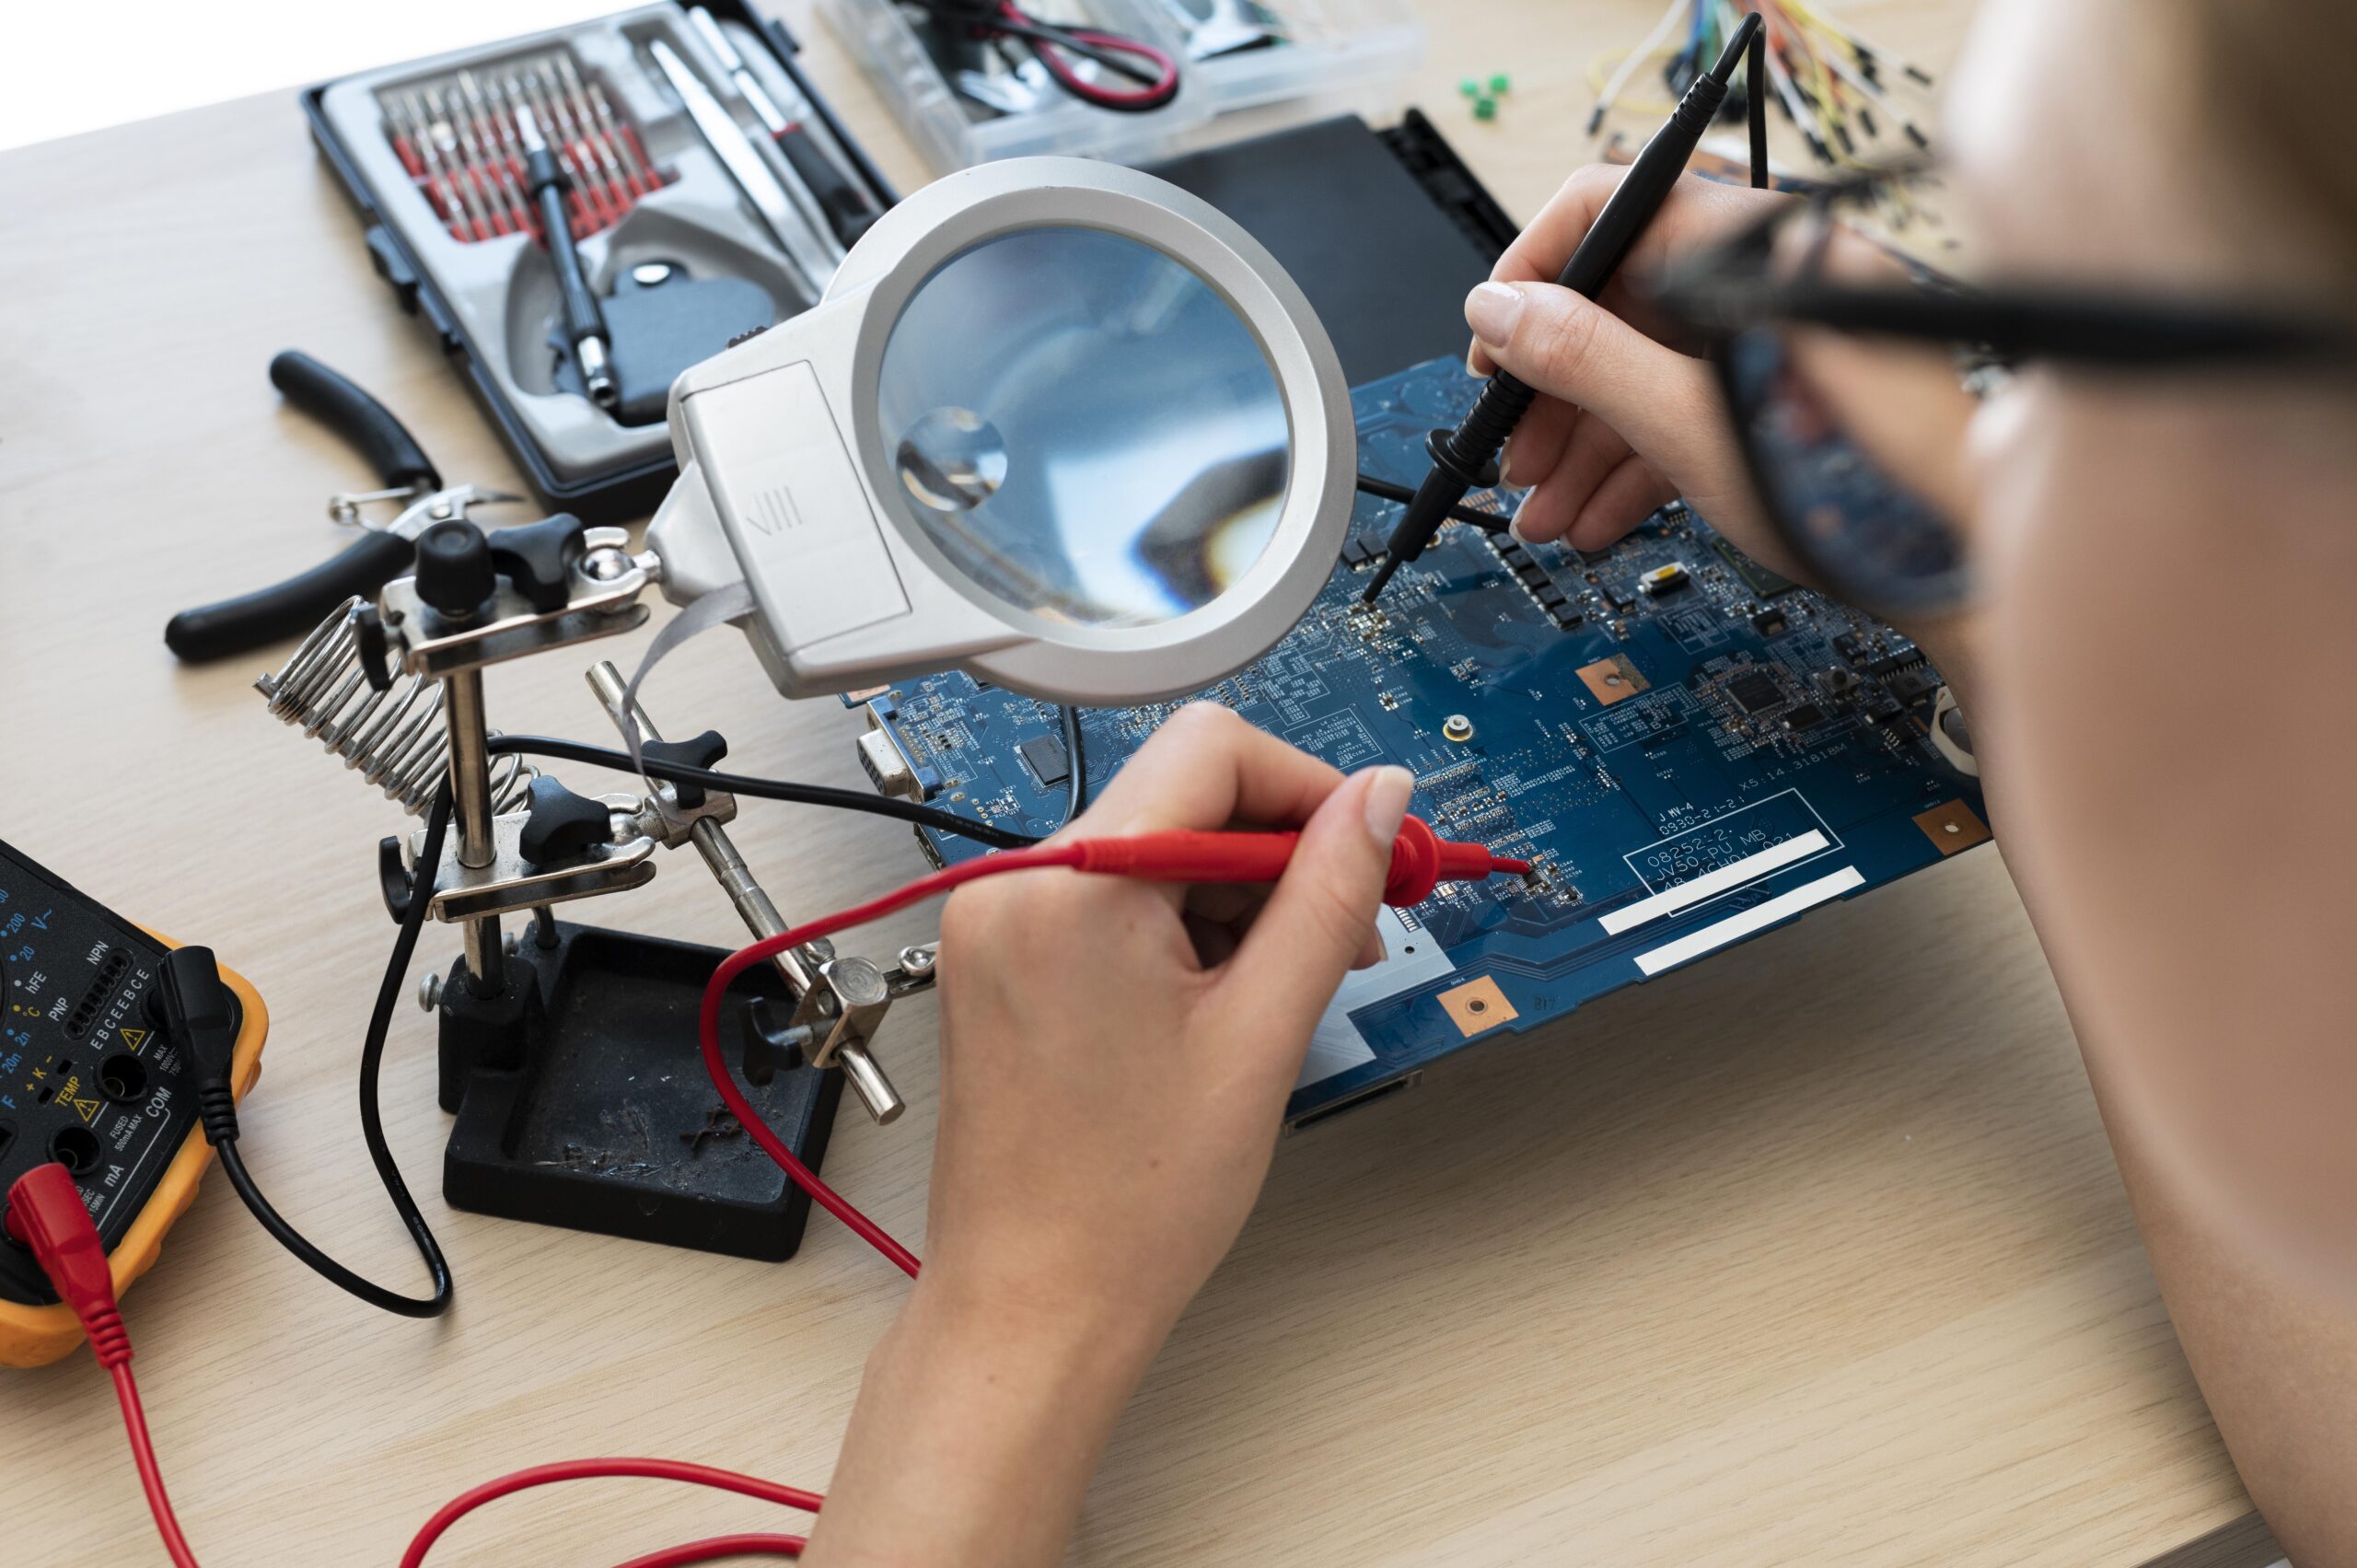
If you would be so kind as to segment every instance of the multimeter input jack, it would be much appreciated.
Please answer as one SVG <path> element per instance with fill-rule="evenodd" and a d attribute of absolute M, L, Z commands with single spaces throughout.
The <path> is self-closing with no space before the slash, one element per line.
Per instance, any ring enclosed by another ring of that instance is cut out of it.
<path fill-rule="evenodd" d="M 48 1143 L 51 1158 L 65 1167 L 70 1174 L 79 1178 L 96 1168 L 100 1159 L 101 1146 L 96 1135 L 87 1128 L 75 1126 L 58 1129 Z"/>
<path fill-rule="evenodd" d="M 144 1063 L 134 1055 L 120 1052 L 106 1057 L 98 1067 L 98 1083 L 103 1097 L 117 1103 L 135 1103 L 146 1093 L 150 1076 Z"/>

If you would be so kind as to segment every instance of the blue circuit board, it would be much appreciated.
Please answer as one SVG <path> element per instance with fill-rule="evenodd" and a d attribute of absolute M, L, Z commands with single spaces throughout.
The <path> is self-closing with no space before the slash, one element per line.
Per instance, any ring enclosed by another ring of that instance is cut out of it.
<path fill-rule="evenodd" d="M 1939 678 L 1910 641 L 1870 617 L 1792 586 L 1739 554 L 1687 505 L 1673 503 L 1612 549 L 1588 555 L 1454 524 L 1368 608 L 1358 602 L 1371 562 L 1400 508 L 1363 495 L 1334 577 L 1288 638 L 1244 671 L 1199 695 L 1347 770 L 1396 761 L 1416 773 L 1415 809 L 1441 832 L 1535 862 L 1531 877 L 1445 887 L 1387 929 L 1391 960 L 1345 986 L 1287 1114 L 1297 1124 L 1410 1080 L 1432 1062 L 1494 1031 L 1524 1031 L 1831 900 L 1894 879 L 1988 838 L 1977 781 L 1955 769 L 1932 737 Z M 857 695 L 927 800 L 1017 830 L 1043 835 L 1060 825 L 1068 787 L 1055 708 L 957 672 Z M 1411 486 L 1424 473 L 1424 435 L 1465 413 L 1480 387 L 1454 361 L 1434 361 L 1355 390 L 1362 470 Z M 1085 714 L 1087 780 L 1099 788 L 1178 703 Z M 925 854 L 941 863 L 985 853 L 969 841 L 919 830 Z M 1469 498 L 1480 509 L 1506 513 L 1515 493 L 1497 490 Z"/>

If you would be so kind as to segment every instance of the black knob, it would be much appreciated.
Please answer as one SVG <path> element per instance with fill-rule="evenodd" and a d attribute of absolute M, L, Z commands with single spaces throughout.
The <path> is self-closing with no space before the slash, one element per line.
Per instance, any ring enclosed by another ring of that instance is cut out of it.
<path fill-rule="evenodd" d="M 502 528 L 489 536 L 490 555 L 498 571 L 506 575 L 515 589 L 541 613 L 562 610 L 570 599 L 570 574 L 584 553 L 586 524 L 570 514 L 557 514 L 537 523 Z"/>
<path fill-rule="evenodd" d="M 389 640 L 376 605 L 365 603 L 353 613 L 355 645 L 362 671 L 371 691 L 380 692 L 388 691 L 391 683 Z"/>
<path fill-rule="evenodd" d="M 726 756 L 727 744 L 718 731 L 710 729 L 684 740 L 645 742 L 640 747 L 643 757 L 656 762 L 688 766 L 709 771 Z M 675 782 L 671 784 L 678 807 L 682 810 L 697 810 L 706 803 L 706 791 L 702 785 Z"/>
<path fill-rule="evenodd" d="M 756 1086 L 766 1086 L 779 1071 L 797 1071 L 807 1064 L 807 1051 L 816 1035 L 808 1027 L 790 1027 L 783 1014 L 792 1009 L 792 1002 L 771 996 L 757 996 L 745 1005 L 742 1068 L 746 1080 Z"/>
<path fill-rule="evenodd" d="M 611 842 L 610 812 L 602 802 L 577 796 L 554 779 L 542 775 L 531 783 L 529 813 L 519 839 L 518 848 L 524 859 L 538 866 L 574 858 L 592 848 Z"/>
<path fill-rule="evenodd" d="M 442 615 L 463 619 L 477 615 L 491 602 L 496 591 L 496 570 L 490 546 L 480 528 L 460 518 L 435 523 L 417 538 L 415 580 L 419 598 Z"/>

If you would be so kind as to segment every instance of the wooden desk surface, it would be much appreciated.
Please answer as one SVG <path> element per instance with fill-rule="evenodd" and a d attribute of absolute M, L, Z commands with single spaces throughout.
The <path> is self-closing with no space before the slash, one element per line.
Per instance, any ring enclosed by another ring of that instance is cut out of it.
<path fill-rule="evenodd" d="M 2162 1313 L 2056 993 L 1999 857 L 1981 852 L 1585 1010 L 1566 1027 L 1469 1053 L 1422 1088 L 1285 1143 L 1256 1219 L 1169 1345 L 1121 1428 L 1081 1523 L 1074 1561 L 1093 1563 L 1918 1562 L 2132 1564 L 2247 1507 Z M 275 349 L 300 344 L 379 391 L 454 477 L 523 487 L 421 327 L 393 311 L 288 96 L 271 96 L 8 154 L 0 169 L 0 698 L 5 837 L 138 920 L 214 947 L 268 997 L 275 1024 L 245 1140 L 261 1182 L 307 1230 L 373 1276 L 413 1289 L 418 1268 L 357 1148 L 352 1065 L 390 936 L 371 876 L 375 842 L 400 817 L 265 712 L 246 684 L 264 660 L 183 671 L 159 645 L 168 612 L 316 562 L 335 543 L 320 498 L 366 477 L 336 442 L 282 409 L 262 371 Z M 389 1562 L 435 1505 L 517 1464 L 605 1452 L 675 1456 L 823 1485 L 868 1349 L 906 1290 L 900 1277 L 823 1215 L 790 1265 L 758 1265 L 450 1213 L 440 1202 L 429 1021 L 401 1008 L 383 1090 L 391 1139 L 456 1267 L 458 1306 L 438 1324 L 388 1319 L 316 1282 L 255 1226 L 215 1178 L 127 1305 L 164 1467 L 205 1561 L 262 1568 Z M 1412 89 L 1514 213 L 1532 213 L 1578 153 L 1589 55 L 1640 36 L 1655 0 L 1432 1 L 1430 62 Z M 73 1568 L 158 1562 L 103 1376 L 80 1354 L 52 1369 L 0 1375 L 0 1475 L 14 1562 Z M 597 1565 L 721 1528 L 780 1527 L 764 1506 L 638 1482 L 509 1501 L 449 1539 L 451 1562 Z M 829 702 L 778 703 L 736 638 L 694 645 L 647 691 L 660 723 L 724 728 L 746 770 L 857 785 L 853 719 Z M 912 1109 L 888 1130 L 843 1111 L 827 1174 L 920 1254 L 935 1087 L 929 1000 L 895 1012 L 883 1051 Z M 878 820 L 748 803 L 738 839 L 788 912 L 832 908 L 917 867 L 906 830 Z M 700 865 L 672 856 L 656 884 L 586 918 L 733 946 L 741 935 Z M 492 673 L 493 723 L 602 738 L 577 660 L 549 658 Z M 812 70 L 894 179 L 913 187 L 923 169 L 827 31 L 795 3 Z M 1962 6 L 1851 0 L 1870 31 L 1944 62 Z M 1494 125 L 1464 113 L 1456 79 L 1504 68 L 1516 85 Z M 928 933 L 922 911 L 861 938 L 878 952 Z M 458 941 L 437 929 L 421 958 L 446 965 Z"/>

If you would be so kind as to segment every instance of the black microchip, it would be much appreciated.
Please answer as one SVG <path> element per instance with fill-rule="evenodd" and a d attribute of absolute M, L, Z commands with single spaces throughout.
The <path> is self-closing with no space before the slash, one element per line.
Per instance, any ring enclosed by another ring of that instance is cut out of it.
<path fill-rule="evenodd" d="M 1558 609 L 1567 603 L 1567 597 L 1560 588 L 1550 585 L 1538 588 L 1537 596 L 1543 606 L 1550 610 Z"/>
<path fill-rule="evenodd" d="M 1845 633 L 1834 638 L 1832 644 L 1834 650 L 1846 661 L 1853 665 L 1862 664 L 1870 655 L 1864 637 L 1855 633 Z"/>
<path fill-rule="evenodd" d="M 1823 711 L 1814 703 L 1803 703 L 1787 712 L 1781 722 L 1786 731 L 1795 733 L 1811 728 L 1823 722 L 1826 716 Z"/>
<path fill-rule="evenodd" d="M 1787 619 L 1782 610 L 1769 609 L 1760 611 L 1751 617 L 1751 624 L 1760 636 L 1772 636 L 1783 633 L 1788 627 Z"/>
<path fill-rule="evenodd" d="M 1783 701 L 1782 691 L 1770 676 L 1756 670 L 1736 677 L 1728 683 L 1726 690 L 1729 696 L 1747 714 L 1756 714 Z"/>
<path fill-rule="evenodd" d="M 1892 694 L 1903 703 L 1910 703 L 1935 691 L 1941 684 L 1940 679 L 1922 664 L 1919 663 L 1897 672 L 1888 678 L 1887 683 Z"/>
<path fill-rule="evenodd" d="M 1555 607 L 1550 611 L 1555 624 L 1561 629 L 1569 631 L 1584 623 L 1584 615 L 1562 607 Z"/>
<path fill-rule="evenodd" d="M 1054 736 L 1040 736 L 1022 742 L 1016 749 L 1044 787 L 1051 787 L 1067 782 L 1069 775 L 1068 759 L 1062 739 Z"/>

